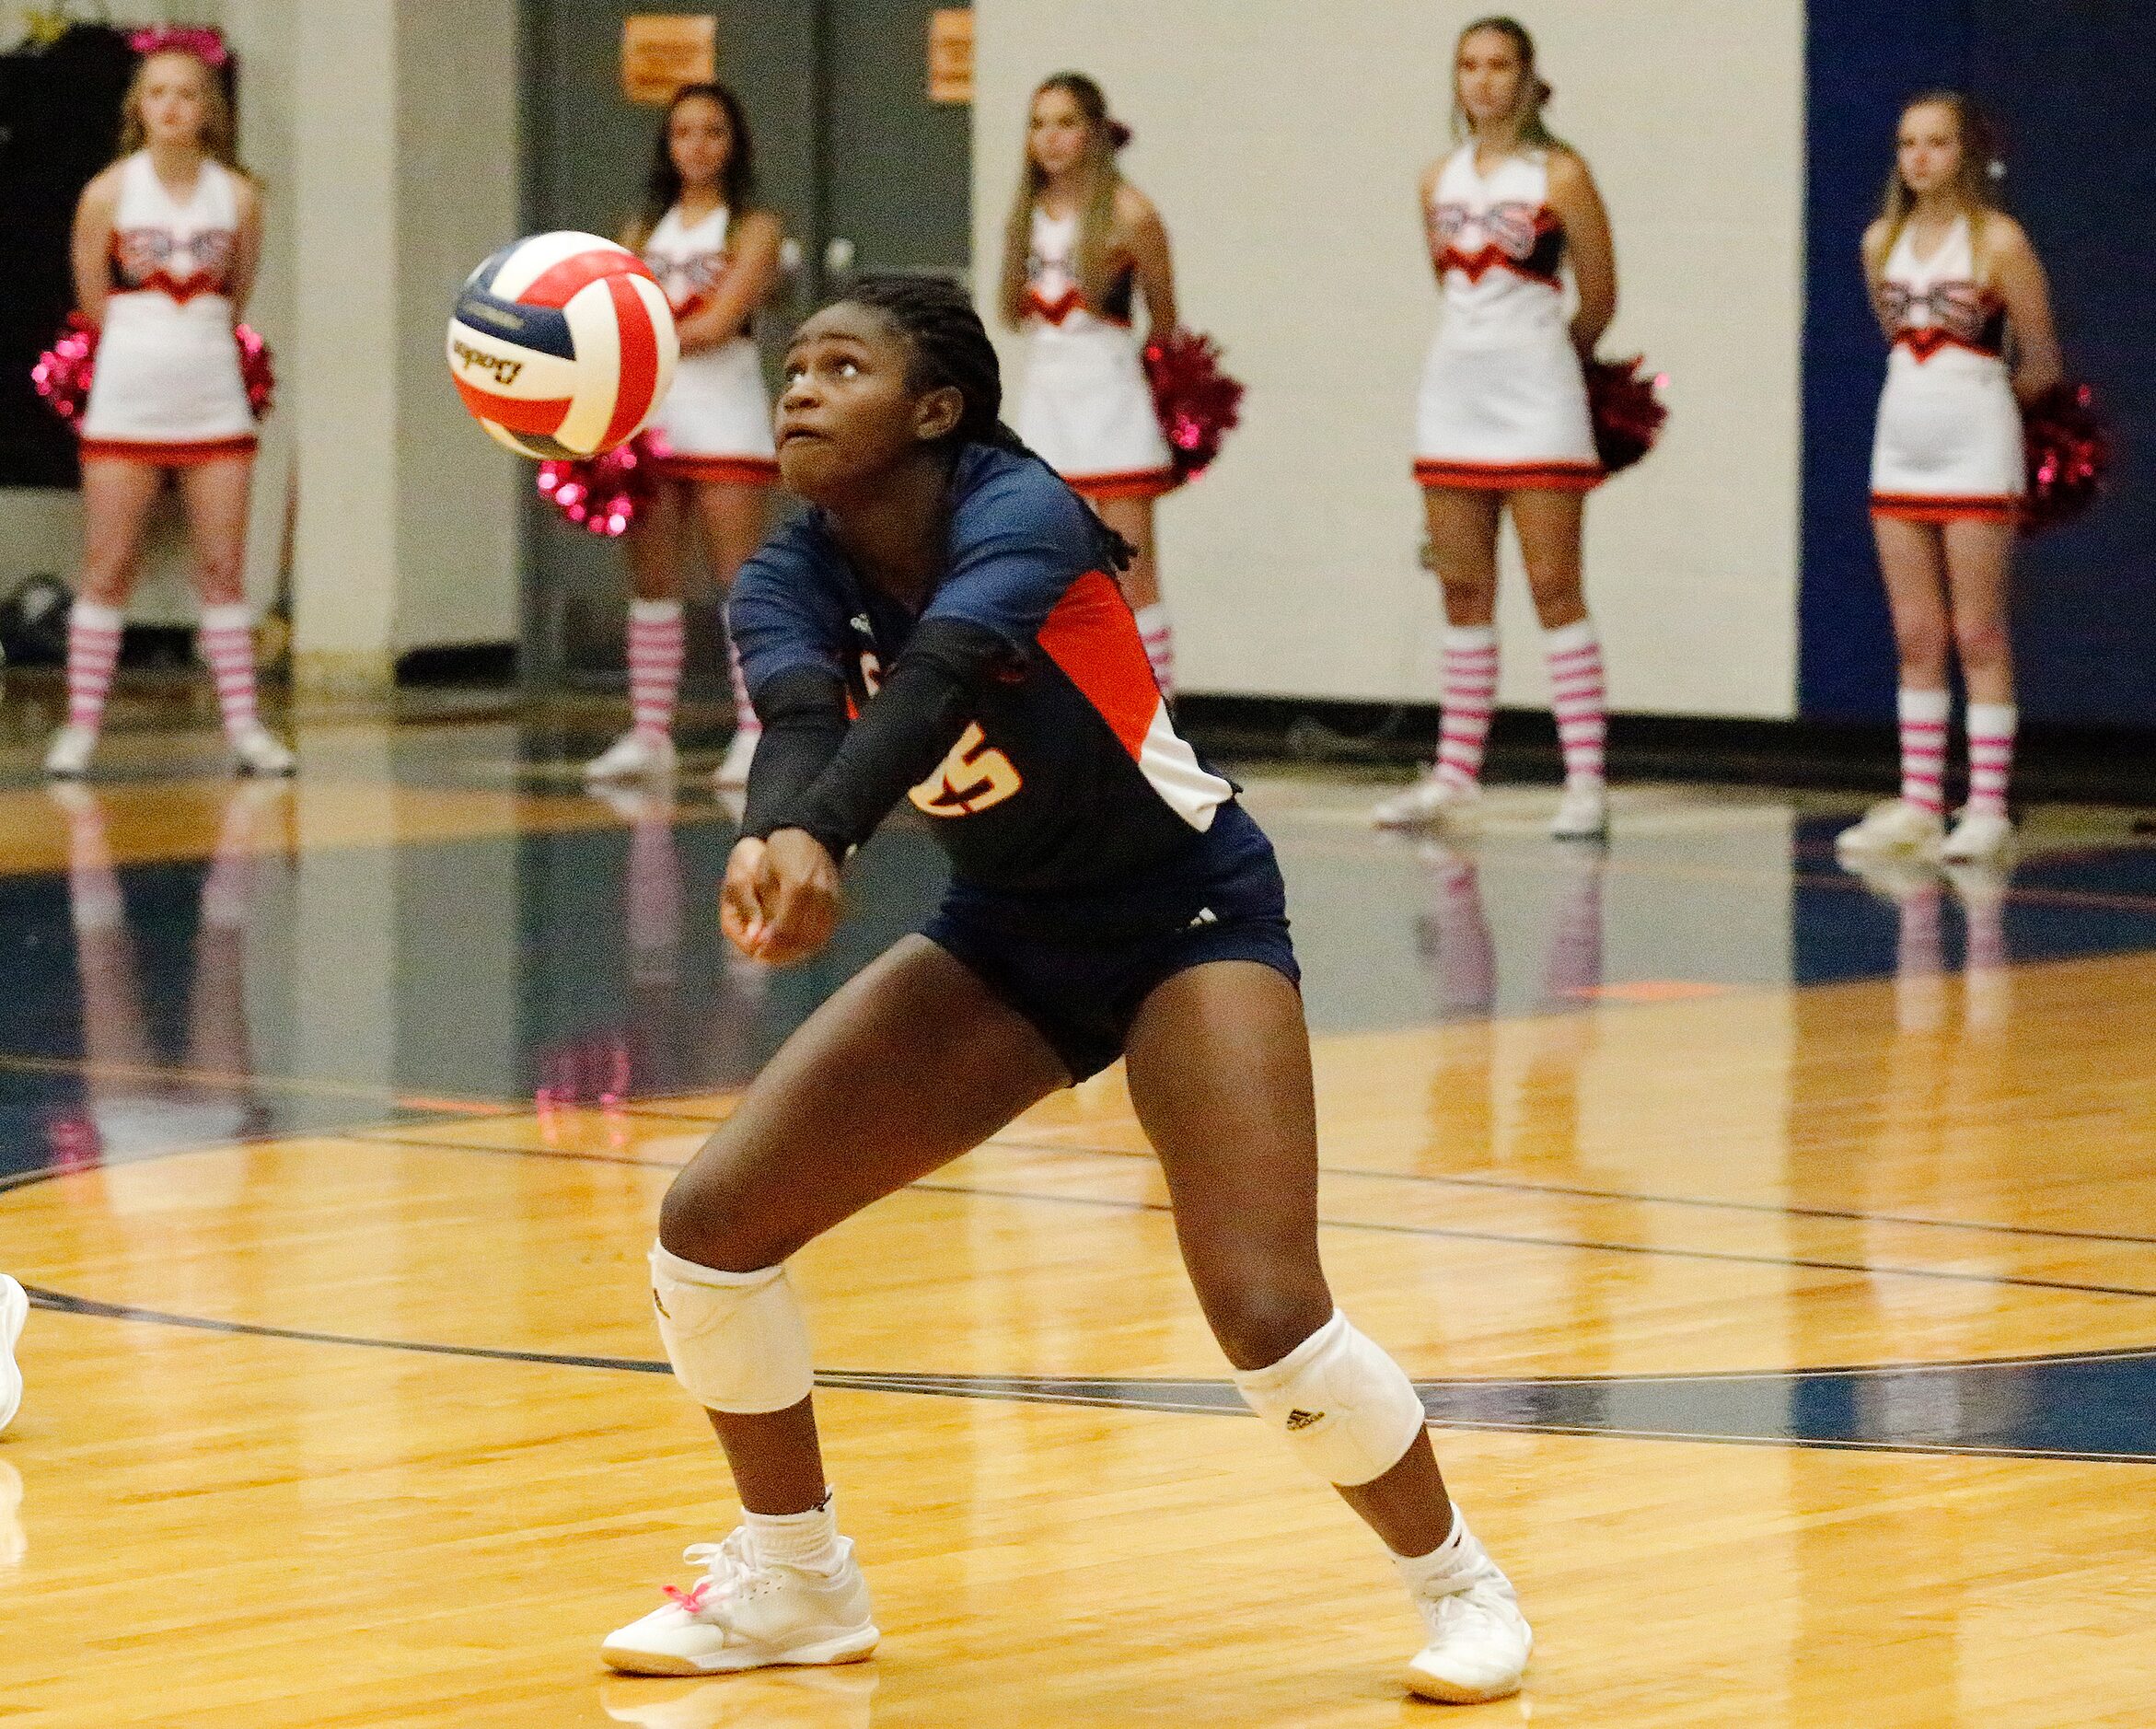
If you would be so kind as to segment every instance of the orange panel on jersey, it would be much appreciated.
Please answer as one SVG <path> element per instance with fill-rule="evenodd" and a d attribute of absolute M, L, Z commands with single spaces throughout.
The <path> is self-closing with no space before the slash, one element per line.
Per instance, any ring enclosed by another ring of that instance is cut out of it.
<path fill-rule="evenodd" d="M 1079 576 L 1052 611 L 1037 636 L 1040 646 L 1096 709 L 1134 760 L 1139 758 L 1161 699 L 1131 611 L 1113 581 L 1097 570 Z"/>

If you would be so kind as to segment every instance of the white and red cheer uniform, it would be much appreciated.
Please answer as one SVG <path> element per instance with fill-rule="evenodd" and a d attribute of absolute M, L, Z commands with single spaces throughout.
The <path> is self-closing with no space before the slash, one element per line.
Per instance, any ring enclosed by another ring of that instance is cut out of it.
<path fill-rule="evenodd" d="M 1547 204 L 1547 153 L 1537 149 L 1509 156 L 1487 174 L 1479 171 L 1472 142 L 1448 157 L 1440 171 L 1427 216 L 1432 254 L 1442 281 L 1443 317 L 1425 362 L 1418 401 L 1415 474 L 1423 488 L 1586 491 L 1605 478 L 1594 445 L 1582 366 L 1570 335 L 1562 278 L 1565 240 L 1561 221 Z"/>
<path fill-rule="evenodd" d="M 769 484 L 778 480 L 771 408 L 756 344 L 744 332 L 713 347 L 680 356 L 672 385 L 650 424 L 662 476 L 675 480 Z M 732 264 L 725 249 L 731 212 L 721 206 L 693 224 L 684 222 L 678 206 L 668 210 L 643 246 L 642 257 L 666 294 L 678 321 L 708 305 Z"/>
<path fill-rule="evenodd" d="M 80 433 L 84 457 L 124 458 L 164 466 L 185 466 L 252 452 L 256 447 L 255 423 L 241 374 L 229 284 L 238 251 L 240 198 L 238 176 L 213 159 L 201 162 L 192 193 L 183 205 L 160 181 L 145 151 L 124 160 L 110 247 L 114 288 L 108 300 Z"/>
<path fill-rule="evenodd" d="M 2023 424 L 2004 357 L 2007 318 L 2000 296 L 1977 284 L 1971 224 L 1961 215 L 1928 260 L 1917 256 L 1913 225 L 1905 224 L 1883 269 L 1883 296 L 1895 332 L 1878 412 L 1871 477 L 1872 515 L 1930 524 L 1966 518 L 2011 522 L 2017 517 L 2026 483 Z"/>
<path fill-rule="evenodd" d="M 1033 213 L 1024 308 L 1025 376 L 1013 419 L 1014 429 L 1072 488 L 1091 498 L 1156 497 L 1178 484 L 1168 447 L 1162 433 L 1130 322 L 1135 272 L 1128 262 L 1121 263 L 1105 306 L 1096 312 L 1084 305 L 1076 272 L 1077 214 L 1053 218 L 1037 205 Z"/>

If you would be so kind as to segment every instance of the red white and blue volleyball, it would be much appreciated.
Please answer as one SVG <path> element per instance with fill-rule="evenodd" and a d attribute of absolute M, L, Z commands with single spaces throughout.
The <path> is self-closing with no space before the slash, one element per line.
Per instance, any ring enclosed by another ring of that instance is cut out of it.
<path fill-rule="evenodd" d="M 664 293 L 637 255 L 606 238 L 580 232 L 555 232 L 522 239 L 493 254 L 470 275 L 460 292 L 447 331 L 447 365 L 466 407 L 498 443 L 541 460 L 595 457 L 624 443 L 646 423 L 668 389 L 679 354 L 674 319 Z"/>

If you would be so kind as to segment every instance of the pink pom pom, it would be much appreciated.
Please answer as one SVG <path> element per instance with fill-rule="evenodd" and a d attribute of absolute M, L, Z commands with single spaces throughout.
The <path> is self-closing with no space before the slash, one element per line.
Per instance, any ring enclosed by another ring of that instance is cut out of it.
<path fill-rule="evenodd" d="M 261 335 L 243 322 L 235 328 L 235 338 L 240 355 L 242 377 L 252 414 L 259 421 L 268 413 L 273 400 L 275 385 L 272 352 Z"/>
<path fill-rule="evenodd" d="M 642 435 L 624 445 L 596 458 L 575 460 L 547 460 L 540 463 L 536 482 L 538 492 L 569 523 L 599 537 L 615 538 L 628 531 L 651 493 L 651 448 L 647 437 Z"/>
<path fill-rule="evenodd" d="M 2027 485 L 2021 514 L 2021 532 L 2028 537 L 2075 519 L 2089 506 L 2100 490 L 2112 460 L 2112 441 L 2108 426 L 2096 410 L 2091 387 L 2061 382 L 2023 407 L 2023 422 Z"/>
<path fill-rule="evenodd" d="M 1653 447 L 1668 413 L 1659 393 L 1668 381 L 1663 374 L 1642 378 L 1638 375 L 1644 357 L 1635 356 L 1627 361 L 1591 360 L 1584 368 L 1589 408 L 1597 455 L 1606 475 L 1613 475 L 1637 463 Z"/>
<path fill-rule="evenodd" d="M 72 426 L 79 422 L 90 391 L 99 331 L 79 314 L 71 314 L 58 337 L 31 367 L 32 387 L 57 416 Z"/>
<path fill-rule="evenodd" d="M 1179 330 L 1150 340 L 1143 352 L 1144 369 L 1178 484 L 1202 473 L 1217 457 L 1226 434 L 1239 424 L 1239 407 L 1246 387 L 1220 369 L 1221 349 L 1207 336 Z"/>

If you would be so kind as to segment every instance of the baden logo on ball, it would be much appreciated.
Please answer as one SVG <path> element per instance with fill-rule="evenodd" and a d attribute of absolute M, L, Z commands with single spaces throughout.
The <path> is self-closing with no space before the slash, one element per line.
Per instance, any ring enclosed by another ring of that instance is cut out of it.
<path fill-rule="evenodd" d="M 637 255 L 598 236 L 562 231 L 520 240 L 493 254 L 466 280 L 449 323 L 446 352 L 451 376 L 468 410 L 498 444 L 542 460 L 592 458 L 625 444 L 648 421 L 670 384 L 679 352 L 673 315 L 663 292 Z"/>

